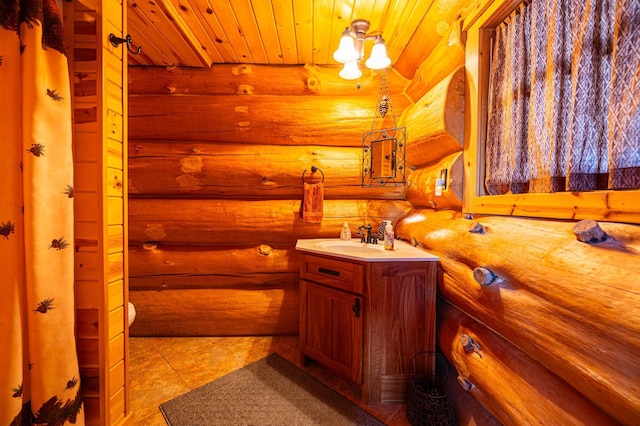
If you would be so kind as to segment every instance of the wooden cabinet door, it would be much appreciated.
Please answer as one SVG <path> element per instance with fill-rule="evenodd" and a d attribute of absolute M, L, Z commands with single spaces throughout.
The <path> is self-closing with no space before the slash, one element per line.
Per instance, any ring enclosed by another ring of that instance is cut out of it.
<path fill-rule="evenodd" d="M 323 364 L 358 385 L 362 385 L 363 322 L 363 297 L 301 280 L 301 322 L 300 339 L 302 354 Z"/>

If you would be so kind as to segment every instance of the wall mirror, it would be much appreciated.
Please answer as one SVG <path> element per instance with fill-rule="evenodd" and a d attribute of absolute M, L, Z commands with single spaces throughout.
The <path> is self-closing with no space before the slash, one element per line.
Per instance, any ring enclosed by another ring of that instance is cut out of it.
<path fill-rule="evenodd" d="M 406 174 L 405 161 L 406 129 L 403 127 L 372 131 L 363 135 L 362 187 L 393 185 L 404 185 L 406 180 L 405 175 Z"/>

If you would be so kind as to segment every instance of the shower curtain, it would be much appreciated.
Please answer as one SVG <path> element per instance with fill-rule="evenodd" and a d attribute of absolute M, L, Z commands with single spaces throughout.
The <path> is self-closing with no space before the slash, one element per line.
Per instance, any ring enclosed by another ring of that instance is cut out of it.
<path fill-rule="evenodd" d="M 55 0 L 1 0 L 0 5 L 0 168 L 0 359 L 0 425 L 45 424 L 49 425 L 84 424 L 74 332 L 73 179 L 71 110 L 69 74 L 62 33 L 62 22 Z"/>

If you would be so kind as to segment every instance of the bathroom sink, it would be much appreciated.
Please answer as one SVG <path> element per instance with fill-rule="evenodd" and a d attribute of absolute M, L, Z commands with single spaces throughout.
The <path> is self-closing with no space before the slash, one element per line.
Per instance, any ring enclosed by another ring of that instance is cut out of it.
<path fill-rule="evenodd" d="M 402 241 L 395 241 L 394 250 L 385 250 L 382 243 L 376 244 L 368 244 L 362 243 L 359 239 L 343 240 L 335 238 L 333 239 L 301 239 L 297 241 L 296 249 L 301 251 L 337 257 L 370 262 L 411 261 L 425 261 L 438 260 L 438 257 Z"/>
<path fill-rule="evenodd" d="M 375 252 L 379 251 L 384 250 L 384 246 L 381 244 L 366 244 L 359 241 L 361 240 L 351 240 L 347 241 L 341 240 L 332 241 L 324 241 L 317 243 L 320 248 L 337 252 L 354 253 Z"/>

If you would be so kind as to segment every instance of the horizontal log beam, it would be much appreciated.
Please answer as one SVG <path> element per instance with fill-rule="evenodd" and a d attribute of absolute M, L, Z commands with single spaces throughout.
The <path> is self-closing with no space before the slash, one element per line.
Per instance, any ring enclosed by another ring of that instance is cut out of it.
<path fill-rule="evenodd" d="M 267 288 L 259 291 L 235 289 L 201 289 L 158 291 L 135 291 L 130 293 L 130 299 L 136 308 L 137 316 L 130 329 L 130 336 L 250 336 L 297 335 L 299 328 L 299 293 L 297 285 L 279 289 Z"/>
<path fill-rule="evenodd" d="M 213 289 L 255 289 L 276 288 L 285 285 L 296 285 L 299 279 L 299 254 L 292 245 L 271 246 L 264 244 L 256 246 L 216 246 L 149 244 L 131 245 L 129 249 L 129 270 L 130 290 L 164 290 L 206 288 Z"/>
<path fill-rule="evenodd" d="M 302 175 L 306 169 L 305 181 L 312 182 L 318 180 L 324 174 L 324 194 L 327 199 L 348 198 L 405 199 L 405 186 L 362 187 L 362 147 L 281 146 L 162 141 L 131 140 L 129 144 L 129 174 L 128 187 L 130 196 L 182 196 L 248 199 L 259 198 L 301 198 L 303 190 Z M 311 174 L 312 165 L 318 167 L 322 173 Z"/>
<path fill-rule="evenodd" d="M 468 391 L 475 397 L 497 418 L 504 424 L 554 424 L 558 425 L 581 424 L 616 425 L 615 421 L 567 383 L 513 345 L 446 302 L 441 302 L 438 307 L 438 332 L 439 346 L 459 373 L 459 379 L 469 386 Z M 468 348 L 463 347 L 462 342 L 472 341 Z M 561 404 L 557 399 L 561 395 Z"/>
<path fill-rule="evenodd" d="M 375 100 L 379 90 L 381 73 L 362 68 L 363 76 L 360 80 L 360 88 L 356 89 L 356 83 L 339 77 L 337 67 L 302 65 L 296 66 L 258 65 L 244 64 L 216 64 L 209 68 L 163 67 L 129 66 L 128 71 L 129 93 L 133 94 L 246 95 L 350 96 L 357 94 L 363 97 Z M 386 80 L 390 93 L 402 93 L 409 82 L 394 71 L 387 71 Z"/>
<path fill-rule="evenodd" d="M 394 220 L 403 216 L 410 210 L 410 205 L 407 201 L 393 200 L 326 200 L 323 204 L 324 216 L 321 224 L 307 223 L 302 220 L 301 209 L 302 202 L 297 200 L 257 200 L 251 201 L 227 200 L 167 199 L 141 199 L 131 198 L 129 202 L 129 240 L 132 244 L 153 241 L 175 244 L 230 244 L 294 244 L 298 238 L 319 238 L 338 237 L 343 223 L 348 222 L 354 231 L 360 224 L 367 223 L 377 226 L 385 219 Z"/>
<path fill-rule="evenodd" d="M 150 140 L 201 141 L 274 145 L 310 145 L 362 147 L 362 133 L 370 131 L 375 115 L 375 99 L 355 95 L 327 97 L 297 96 L 243 96 L 225 95 L 219 96 L 197 95 L 130 95 L 129 100 L 129 139 L 134 140 Z M 396 95 L 393 99 L 394 113 L 400 116 L 409 103 L 406 97 Z"/>

